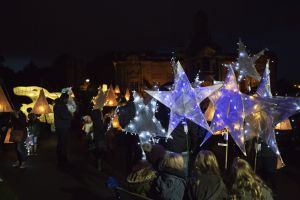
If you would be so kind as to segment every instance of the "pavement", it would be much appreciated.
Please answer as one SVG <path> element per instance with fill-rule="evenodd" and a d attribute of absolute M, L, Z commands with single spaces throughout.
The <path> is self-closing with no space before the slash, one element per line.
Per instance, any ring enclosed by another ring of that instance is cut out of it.
<path fill-rule="evenodd" d="M 131 150 L 128 145 L 128 136 L 116 135 L 111 143 L 110 150 L 106 156 L 102 172 L 97 171 L 94 164 L 96 162 L 86 149 L 85 143 L 82 138 L 76 133 L 72 138 L 70 152 L 70 167 L 66 170 L 57 169 L 56 156 L 56 136 L 52 133 L 42 134 L 39 144 L 38 155 L 29 157 L 26 169 L 13 168 L 11 166 L 16 157 L 14 153 L 12 144 L 6 144 L 4 150 L 0 154 L 0 177 L 4 180 L 3 184 L 17 196 L 19 200 L 33 200 L 37 199 L 50 200 L 56 199 L 71 200 L 87 200 L 91 199 L 104 200 L 115 199 L 114 192 L 106 187 L 106 181 L 109 176 L 113 176 L 122 182 L 125 180 L 125 176 L 129 169 L 127 152 Z M 292 152 L 288 151 L 282 151 L 282 155 L 285 160 L 287 166 L 279 171 L 277 179 L 278 191 L 275 199 L 283 199 L 287 200 L 300 199 L 300 166 L 299 155 L 300 151 L 294 151 Z M 0 200 L 4 197 L 0 195 Z"/>
<path fill-rule="evenodd" d="M 93 156 L 88 154 L 84 149 L 84 146 L 79 138 L 72 139 L 72 144 L 70 158 L 70 164 L 69 168 L 62 170 L 57 167 L 56 158 L 56 138 L 54 134 L 49 134 L 41 138 L 37 156 L 30 156 L 27 162 L 27 169 L 11 168 L 12 163 L 16 158 L 13 149 L 13 144 L 6 144 L 5 149 L 0 155 L 0 177 L 3 179 L 6 186 L 15 193 L 19 200 L 28 200 L 41 199 L 45 200 L 62 199 L 66 200 L 99 199 L 107 200 L 114 198 L 114 193 L 106 187 L 105 183 L 108 176 L 114 173 L 109 171 L 109 167 L 105 163 L 103 172 L 97 171 L 93 164 Z"/>

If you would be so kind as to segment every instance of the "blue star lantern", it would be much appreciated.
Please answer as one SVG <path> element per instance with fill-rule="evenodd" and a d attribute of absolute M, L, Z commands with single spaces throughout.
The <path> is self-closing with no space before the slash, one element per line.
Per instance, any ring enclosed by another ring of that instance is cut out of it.
<path fill-rule="evenodd" d="M 245 140 L 243 131 L 244 113 L 244 108 L 242 96 L 240 92 L 238 87 L 233 69 L 229 65 L 228 69 L 228 73 L 223 87 L 218 91 L 214 95 L 215 113 L 211 125 L 211 131 L 215 132 L 219 131 L 225 128 L 228 129 L 231 135 L 235 142 L 244 154 L 246 154 L 245 148 L 244 141 Z M 208 133 L 202 143 L 203 144 L 213 133 Z"/>

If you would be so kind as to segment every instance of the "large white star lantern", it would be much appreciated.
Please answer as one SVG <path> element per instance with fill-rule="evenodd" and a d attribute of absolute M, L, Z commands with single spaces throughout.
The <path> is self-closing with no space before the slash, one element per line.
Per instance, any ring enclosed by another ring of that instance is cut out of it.
<path fill-rule="evenodd" d="M 255 67 L 255 62 L 264 54 L 265 50 L 260 51 L 259 53 L 252 56 L 249 56 L 246 50 L 246 47 L 241 40 L 238 43 L 238 47 L 239 55 L 237 61 L 238 62 L 233 63 L 232 66 L 234 69 L 235 70 L 239 72 L 238 81 L 240 82 L 245 76 L 249 76 L 259 81 L 261 78 Z"/>
<path fill-rule="evenodd" d="M 175 74 L 174 87 L 173 91 L 151 91 L 147 90 L 145 91 L 166 106 L 170 108 L 170 119 L 168 129 L 166 136 L 168 139 L 171 135 L 172 131 L 176 128 L 179 123 L 185 119 L 188 119 L 193 122 L 204 128 L 210 132 L 211 132 L 210 128 L 199 106 L 199 99 L 201 102 L 201 97 L 197 98 L 195 91 L 192 87 L 180 63 L 178 61 L 174 67 Z"/>
<path fill-rule="evenodd" d="M 159 136 L 163 136 L 165 135 L 165 131 L 160 122 L 156 119 L 155 115 L 156 109 L 156 101 L 157 100 L 153 99 L 146 105 L 144 104 L 144 100 L 134 91 L 133 92 L 134 101 L 136 113 L 135 116 L 130 122 L 124 129 L 124 131 L 140 135 L 139 136 L 141 144 L 149 142 L 150 139 L 158 135 Z"/>

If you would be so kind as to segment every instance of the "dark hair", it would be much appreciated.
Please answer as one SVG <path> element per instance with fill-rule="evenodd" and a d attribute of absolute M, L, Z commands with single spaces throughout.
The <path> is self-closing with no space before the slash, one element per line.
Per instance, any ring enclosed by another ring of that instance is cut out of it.
<path fill-rule="evenodd" d="M 32 109 L 31 107 L 27 108 L 26 112 L 27 111 L 29 114 L 32 110 Z"/>
<path fill-rule="evenodd" d="M 67 100 L 69 97 L 70 96 L 66 93 L 62 93 L 60 97 L 61 100 Z"/>

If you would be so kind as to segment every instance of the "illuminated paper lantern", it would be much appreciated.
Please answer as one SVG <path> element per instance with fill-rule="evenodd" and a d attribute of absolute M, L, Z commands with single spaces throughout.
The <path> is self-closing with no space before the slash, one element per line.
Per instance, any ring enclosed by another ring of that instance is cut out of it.
<path fill-rule="evenodd" d="M 116 97 L 113 89 L 111 85 L 108 91 L 107 90 L 106 100 L 104 106 L 114 107 L 118 105 L 118 102 L 116 101 Z"/>
<path fill-rule="evenodd" d="M 8 100 L 1 86 L 0 87 L 0 112 L 13 112 L 13 110 L 9 102 L 8 101 Z"/>
<path fill-rule="evenodd" d="M 4 144 L 7 144 L 14 143 L 9 141 L 10 140 L 11 132 L 11 130 L 13 129 L 9 128 L 6 135 L 4 142 Z"/>
<path fill-rule="evenodd" d="M 129 101 L 131 96 L 130 93 L 129 89 L 127 87 L 125 94 L 125 96 L 124 96 L 127 101 Z"/>
<path fill-rule="evenodd" d="M 284 120 L 276 125 L 275 128 L 277 130 L 292 130 L 292 127 L 289 119 L 288 118 Z"/>
<path fill-rule="evenodd" d="M 122 129 L 119 123 L 119 120 L 117 115 L 116 114 L 112 120 L 112 127 L 115 129 L 121 130 Z"/>
<path fill-rule="evenodd" d="M 101 85 L 98 89 L 98 93 L 97 96 L 93 97 L 92 101 L 93 105 L 93 109 L 98 109 L 102 110 L 104 105 L 106 101 L 106 96 L 104 92 L 102 90 Z"/>
<path fill-rule="evenodd" d="M 102 87 L 102 91 L 105 92 L 109 89 L 108 88 L 107 84 L 103 84 Z"/>
<path fill-rule="evenodd" d="M 52 111 L 46 99 L 43 89 L 41 89 L 40 92 L 40 94 L 37 100 L 34 105 L 34 106 L 32 110 L 33 113 L 38 114 L 45 114 L 52 113 Z"/>
<path fill-rule="evenodd" d="M 118 85 L 116 85 L 114 90 L 115 94 L 120 94 L 120 89 Z"/>
<path fill-rule="evenodd" d="M 55 92 L 51 93 L 47 90 L 44 88 L 36 86 L 20 86 L 13 88 L 14 95 L 23 96 L 29 97 L 32 101 L 31 103 L 27 104 L 22 104 L 21 108 L 20 109 L 26 116 L 27 118 L 28 114 L 27 109 L 29 108 L 33 108 L 33 107 L 39 96 L 40 90 L 43 89 L 43 91 L 47 99 L 48 98 L 54 100 L 60 97 L 61 93 L 59 92 Z M 39 118 L 40 121 L 42 122 L 46 122 L 50 124 L 54 124 L 54 114 L 52 113 L 50 113 L 45 116 Z M 51 110 L 53 110 L 53 105 L 50 104 L 49 107 L 50 105 Z"/>
<path fill-rule="evenodd" d="M 214 114 L 215 110 L 214 106 L 212 102 L 210 102 L 208 107 L 207 110 L 206 110 L 204 115 L 206 120 L 208 121 L 212 121 Z"/>

